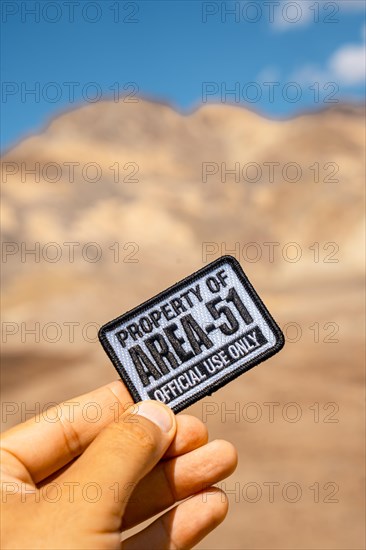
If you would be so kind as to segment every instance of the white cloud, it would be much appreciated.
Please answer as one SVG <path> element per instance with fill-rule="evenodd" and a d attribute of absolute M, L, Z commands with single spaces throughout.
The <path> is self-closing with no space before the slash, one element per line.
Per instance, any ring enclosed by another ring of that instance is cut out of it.
<path fill-rule="evenodd" d="M 359 12 L 365 13 L 366 8 L 366 4 L 364 0 L 338 0 L 331 2 L 323 0 L 314 3 L 309 0 L 298 0 L 294 1 L 284 0 L 280 0 L 280 4 L 274 11 L 274 19 L 273 24 L 276 31 L 285 31 L 299 28 L 318 21 L 339 21 L 341 17 L 342 13 Z"/>
<path fill-rule="evenodd" d="M 354 85 L 361 84 L 365 81 L 366 56 L 365 45 L 348 44 L 340 48 L 331 58 L 329 62 L 329 68 L 331 72 L 335 77 L 335 79 L 346 85 Z"/>
<path fill-rule="evenodd" d="M 281 77 L 280 72 L 277 67 L 273 66 L 269 66 L 271 67 L 266 67 L 262 70 L 261 70 L 257 76 L 256 80 L 260 82 L 274 82 L 279 81 Z"/>
<path fill-rule="evenodd" d="M 297 70 L 290 76 L 288 80 L 299 83 L 301 85 L 305 85 L 312 84 L 317 82 L 321 85 L 334 81 L 328 71 L 324 70 L 313 64 L 307 64 Z"/>
<path fill-rule="evenodd" d="M 291 77 L 291 80 L 304 84 L 318 82 L 322 84 L 329 82 L 333 82 L 346 87 L 362 84 L 366 81 L 366 65 L 365 36 L 365 28 L 363 28 L 363 41 L 359 44 L 345 44 L 335 51 L 326 64 L 325 68 L 322 68 L 317 65 L 311 64 L 306 65 L 297 70 Z"/>
<path fill-rule="evenodd" d="M 273 22 L 275 30 L 284 31 L 306 25 L 312 21 L 313 13 L 309 8 L 310 4 L 305 0 L 298 0 L 295 2 L 290 2 L 287 0 L 281 0 L 280 5 L 274 12 L 274 20 Z"/>
<path fill-rule="evenodd" d="M 340 6 L 341 9 L 345 11 L 365 11 L 365 5 L 364 0 L 337 0 L 337 2 Z"/>

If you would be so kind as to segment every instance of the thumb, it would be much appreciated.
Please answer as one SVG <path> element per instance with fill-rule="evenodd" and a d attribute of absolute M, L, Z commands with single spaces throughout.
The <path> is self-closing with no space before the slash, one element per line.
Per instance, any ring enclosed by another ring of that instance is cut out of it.
<path fill-rule="evenodd" d="M 171 409 L 159 401 L 144 401 L 130 407 L 120 416 L 105 428 L 101 432 L 74 464 L 69 469 L 65 477 L 68 482 L 77 482 L 80 489 L 79 494 L 85 494 L 85 487 L 93 485 L 95 490 L 91 490 L 95 496 L 93 514 L 94 518 L 99 516 L 100 520 L 110 518 L 121 519 L 129 498 L 136 485 L 157 463 L 164 454 L 174 438 L 176 430 L 176 419 Z M 85 498 L 78 502 L 83 507 L 86 499 Z"/>

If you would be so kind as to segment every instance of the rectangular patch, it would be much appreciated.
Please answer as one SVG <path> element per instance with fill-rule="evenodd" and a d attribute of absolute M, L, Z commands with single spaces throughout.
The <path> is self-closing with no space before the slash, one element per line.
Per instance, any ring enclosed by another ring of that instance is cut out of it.
<path fill-rule="evenodd" d="M 246 277 L 239 263 L 232 256 L 223 256 L 139 306 L 103 326 L 99 332 L 100 342 L 128 388 L 135 402 L 147 399 L 156 399 L 165 403 L 177 412 L 215 391 L 241 374 L 278 352 L 284 345 L 283 334 Z"/>

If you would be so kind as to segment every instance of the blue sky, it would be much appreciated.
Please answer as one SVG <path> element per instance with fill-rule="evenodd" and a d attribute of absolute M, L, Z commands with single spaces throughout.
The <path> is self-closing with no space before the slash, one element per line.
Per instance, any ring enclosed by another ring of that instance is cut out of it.
<path fill-rule="evenodd" d="M 181 110 L 187 111 L 206 101 L 240 103 L 271 117 L 288 117 L 304 110 L 317 109 L 342 100 L 361 101 L 364 96 L 365 82 L 365 0 L 324 1 L 302 0 L 203 2 L 194 0 L 178 1 L 91 1 L 75 0 L 11 1 L 3 0 L 1 4 L 2 32 L 2 83 L 1 106 L 2 113 L 1 144 L 3 150 L 9 148 L 24 136 L 41 129 L 52 116 L 69 108 L 110 96 L 116 97 L 117 92 L 141 95 L 167 101 Z"/>

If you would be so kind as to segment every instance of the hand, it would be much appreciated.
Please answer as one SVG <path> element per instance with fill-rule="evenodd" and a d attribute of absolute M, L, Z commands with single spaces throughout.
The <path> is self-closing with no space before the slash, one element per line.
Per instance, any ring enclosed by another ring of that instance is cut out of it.
<path fill-rule="evenodd" d="M 227 499 L 223 492 L 211 486 L 232 473 L 236 465 L 236 450 L 226 441 L 214 441 L 208 444 L 205 425 L 194 417 L 186 415 L 175 416 L 167 406 L 155 401 L 147 401 L 131 406 L 131 397 L 122 383 L 118 381 L 62 404 L 31 420 L 4 433 L 1 442 L 2 465 L 2 520 L 3 528 L 1 549 L 106 549 L 146 549 L 191 548 L 224 519 L 227 511 Z M 189 498 L 163 514 L 145 529 L 121 542 L 121 532 L 146 520 L 187 498 Z"/>

